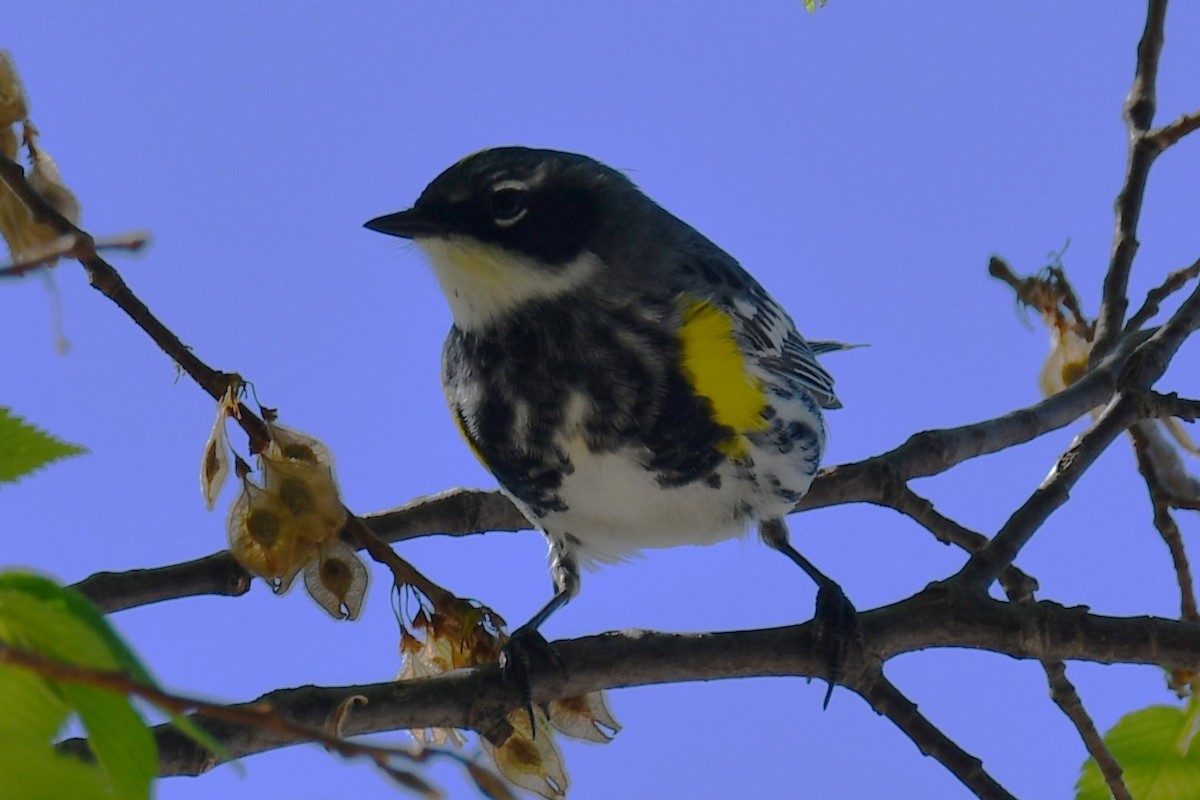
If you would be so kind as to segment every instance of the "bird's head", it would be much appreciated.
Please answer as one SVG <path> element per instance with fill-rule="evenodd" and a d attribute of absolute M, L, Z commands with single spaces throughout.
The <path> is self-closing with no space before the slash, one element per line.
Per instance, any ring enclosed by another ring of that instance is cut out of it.
<path fill-rule="evenodd" d="M 627 224 L 646 200 L 626 176 L 586 156 L 550 150 L 504 147 L 481 151 L 459 161 L 433 180 L 409 210 L 374 218 L 364 225 L 371 230 L 413 240 L 427 255 L 461 329 L 481 329 L 530 301 L 551 298 L 586 285 L 600 276 L 611 249 L 610 244 L 633 233 Z"/>

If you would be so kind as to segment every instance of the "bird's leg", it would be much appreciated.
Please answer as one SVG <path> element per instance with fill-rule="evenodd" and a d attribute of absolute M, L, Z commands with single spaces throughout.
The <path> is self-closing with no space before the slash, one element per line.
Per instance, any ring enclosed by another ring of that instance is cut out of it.
<path fill-rule="evenodd" d="M 502 678 L 520 691 L 523 705 L 528 713 L 532 732 L 536 737 L 536 726 L 533 713 L 531 676 L 535 664 L 548 664 L 566 676 L 565 666 L 555 648 L 547 642 L 538 629 L 553 613 L 566 604 L 579 592 L 580 576 L 578 565 L 563 542 L 554 537 L 548 537 L 550 541 L 550 569 L 556 594 L 528 621 L 514 631 L 501 650 L 499 660 Z"/>
<path fill-rule="evenodd" d="M 760 537 L 769 546 L 785 555 L 805 572 L 814 582 L 818 588 L 814 618 L 814 642 L 816 647 L 827 651 L 828 687 L 822 707 L 827 709 L 834 686 L 840 678 L 850 649 L 858 636 L 856 610 L 839 585 L 820 571 L 790 544 L 786 524 L 781 517 L 761 521 L 759 528 Z"/>

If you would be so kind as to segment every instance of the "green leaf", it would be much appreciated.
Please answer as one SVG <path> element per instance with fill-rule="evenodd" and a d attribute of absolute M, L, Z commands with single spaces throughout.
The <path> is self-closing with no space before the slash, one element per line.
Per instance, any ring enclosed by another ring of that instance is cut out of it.
<path fill-rule="evenodd" d="M 1154 706 L 1130 713 L 1121 718 L 1105 736 L 1104 741 L 1123 770 L 1125 783 L 1131 794 L 1140 800 L 1192 800 L 1200 795 L 1200 748 L 1192 748 L 1193 718 L 1197 703 L 1193 698 L 1187 710 L 1170 706 Z M 1111 796 L 1095 761 L 1089 758 L 1085 763 L 1076 786 L 1076 800 L 1108 800 Z"/>
<path fill-rule="evenodd" d="M 127 697 L 90 686 L 64 683 L 60 686 L 68 702 L 78 713 L 87 731 L 89 747 L 111 781 L 115 797 L 149 798 L 151 784 L 157 772 L 157 746 L 153 735 Z"/>
<path fill-rule="evenodd" d="M 0 741 L 13 742 L 24 739 L 49 742 L 65 723 L 70 713 L 70 708 L 60 692 L 52 685 L 31 671 L 17 666 L 0 665 Z"/>
<path fill-rule="evenodd" d="M 6 741 L 5 747 L 0 748 L 0 800 L 58 800 L 65 797 L 81 800 L 99 799 L 112 800 L 115 796 L 110 790 L 106 777 L 96 766 L 57 752 L 50 746 L 32 746 L 25 742 Z"/>
<path fill-rule="evenodd" d="M 36 776 L 36 782 L 53 788 L 58 796 L 74 796 L 57 783 L 67 757 L 54 751 L 52 740 L 70 713 L 77 714 L 87 731 L 90 748 L 97 761 L 89 764 L 74 758 L 74 763 L 95 775 L 88 779 L 81 770 L 70 766 L 62 774 L 107 791 L 109 797 L 131 800 L 149 797 L 151 783 L 158 767 L 154 738 L 126 695 L 82 684 L 54 681 L 11 665 L 0 674 L 0 694 L 5 715 L 13 715 L 2 723 L 5 741 L 30 754 L 30 765 L 40 764 L 49 771 Z M 145 676 L 145 670 L 100 614 L 83 596 L 40 576 L 18 573 L 0 574 L 0 641 L 62 663 Z M 23 773 L 34 767 L 21 766 Z"/>
<path fill-rule="evenodd" d="M 83 447 L 65 442 L 25 422 L 6 408 L 0 406 L 0 483 L 12 482 L 58 459 L 81 454 L 87 452 Z"/>
<path fill-rule="evenodd" d="M 141 683 L 157 688 L 157 683 L 137 657 L 90 601 L 80 593 L 44 577 L 26 573 L 0 573 L 0 640 L 55 660 L 94 668 L 120 671 Z M 144 747 L 143 733 L 150 743 L 149 762 L 154 765 L 156 757 L 152 738 L 123 696 L 77 685 L 71 687 L 42 681 L 75 702 L 69 705 L 81 715 L 94 749 L 103 748 L 119 761 L 122 757 L 109 747 L 108 741 L 98 742 L 96 730 L 106 730 L 113 721 L 125 730 L 132 751 Z M 193 741 L 224 759 L 228 754 L 218 742 L 188 717 L 168 712 L 175 727 Z M 129 716 L 118 707 L 94 698 L 89 692 L 100 692 L 108 698 L 116 698 L 137 720 L 138 730 L 134 730 Z M 130 766 L 129 779 L 136 785 L 138 772 L 135 766 Z M 0 718 L 5 710 L 3 702 L 4 685 L 0 682 Z M 4 722 L 0 719 L 0 741 L 4 740 Z M 87 689 L 82 695 L 71 693 L 75 689 Z M 97 758 L 107 766 L 104 757 L 96 750 Z"/>

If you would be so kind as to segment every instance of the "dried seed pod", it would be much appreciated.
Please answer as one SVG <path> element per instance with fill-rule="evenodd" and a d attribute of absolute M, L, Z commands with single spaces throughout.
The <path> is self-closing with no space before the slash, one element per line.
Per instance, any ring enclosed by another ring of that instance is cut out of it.
<path fill-rule="evenodd" d="M 368 583 L 368 572 L 353 549 L 339 539 L 335 538 L 320 544 L 317 554 L 304 568 L 305 586 L 310 595 L 335 618 L 354 620 L 360 612 Z"/>

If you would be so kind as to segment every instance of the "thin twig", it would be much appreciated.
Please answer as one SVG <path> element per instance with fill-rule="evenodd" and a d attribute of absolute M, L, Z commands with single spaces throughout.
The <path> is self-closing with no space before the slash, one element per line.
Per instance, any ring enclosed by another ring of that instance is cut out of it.
<path fill-rule="evenodd" d="M 1075 726 L 1089 752 L 1097 762 L 1114 798 L 1128 798 L 1128 791 L 1124 785 L 1120 769 L 1111 753 L 1103 742 L 1075 689 L 1066 678 L 1065 662 L 1055 659 L 1040 659 L 1050 684 L 1052 697 Z M 941 541 L 954 544 L 973 554 L 987 544 L 987 538 L 938 513 L 931 502 L 919 496 L 905 485 L 900 489 L 886 492 L 887 505 L 905 514 L 927 528 Z M 1000 574 L 1000 581 L 1010 601 L 1025 604 L 1033 603 L 1037 580 L 1010 565 Z"/>
<path fill-rule="evenodd" d="M 1182 138 L 1200 128 L 1200 111 L 1185 114 L 1168 124 L 1151 131 L 1147 134 L 1147 138 L 1153 146 L 1161 152 L 1175 144 Z"/>
<path fill-rule="evenodd" d="M 1200 620 L 1190 566 L 1181 532 L 1170 513 L 1171 493 L 1164 481 L 1157 454 L 1163 451 L 1155 445 L 1154 438 L 1162 433 L 1146 424 L 1134 425 L 1131 431 L 1139 470 L 1145 481 L 1152 507 L 1154 523 L 1169 551 L 1180 592 L 1181 619 L 1194 621 Z"/>
<path fill-rule="evenodd" d="M 1106 355 L 1116 343 L 1128 307 L 1127 288 L 1133 260 L 1138 247 L 1137 230 L 1149 171 L 1161 148 L 1148 136 L 1156 109 L 1156 86 L 1159 62 L 1164 40 L 1164 28 L 1167 0 L 1149 0 L 1145 28 L 1138 45 L 1134 80 L 1123 109 L 1129 137 L 1126 174 L 1115 204 L 1115 231 L 1108 269 L 1104 281 L 1102 298 L 1091 357 L 1093 363 Z"/>
<path fill-rule="evenodd" d="M 1161 285 L 1149 291 L 1143 305 L 1130 319 L 1125 328 L 1126 333 L 1139 329 L 1157 313 L 1163 300 L 1184 287 L 1188 281 L 1200 275 L 1200 257 L 1189 266 L 1170 273 Z"/>
<path fill-rule="evenodd" d="M 1158 497 L 1154 503 L 1154 523 L 1170 552 L 1180 589 L 1181 603 L 1181 619 L 1195 621 L 1199 619 L 1193 581 L 1189 563 L 1181 534 L 1177 524 L 1171 515 L 1169 506 Z"/>
<path fill-rule="evenodd" d="M 1170 396 L 1156 395 L 1148 391 L 1166 370 L 1183 341 L 1200 325 L 1200 286 L 1183 303 L 1168 322 L 1136 349 L 1124 366 L 1118 380 L 1119 392 L 1089 429 L 1079 436 L 1059 460 L 1051 473 L 1024 504 L 1015 512 L 985 548 L 974 554 L 956 578 L 977 589 L 981 590 L 991 583 L 1005 567 L 1011 564 L 1020 550 L 1053 512 L 1067 500 L 1070 489 L 1116 437 L 1136 421 L 1159 412 Z"/>
<path fill-rule="evenodd" d="M 392 573 L 395 587 L 412 586 L 423 594 L 436 606 L 455 600 L 455 595 L 427 578 L 407 561 L 403 559 L 387 544 L 373 534 L 362 520 L 348 512 L 345 529 L 360 547 L 364 549 L 377 562 L 386 566 Z"/>
<path fill-rule="evenodd" d="M 128 233 L 96 239 L 84 251 L 79 248 L 79 239 L 73 234 L 64 235 L 38 248 L 26 251 L 11 264 L 0 268 L 0 278 L 9 277 L 20 277 L 44 267 L 50 267 L 63 258 L 81 258 L 93 252 L 116 250 L 139 252 L 149 241 L 149 233 L 142 231 L 134 231 Z"/>
<path fill-rule="evenodd" d="M 1200 400 L 1179 397 L 1176 393 L 1165 394 L 1151 393 L 1148 399 L 1150 415 L 1159 419 L 1175 418 L 1189 422 L 1195 422 L 1200 416 Z"/>
<path fill-rule="evenodd" d="M 919 495 L 905 484 L 885 495 L 885 500 L 880 503 L 907 516 L 930 531 L 940 541 L 958 546 L 969 553 L 974 553 L 986 546 L 988 541 L 987 537 L 962 525 L 938 512 L 931 501 Z M 1010 564 L 1001 574 L 999 580 L 1012 600 L 1031 599 L 1038 586 L 1037 580 Z"/>
<path fill-rule="evenodd" d="M 1017 510 L 988 544 L 972 556 L 955 578 L 978 590 L 984 590 L 1015 559 L 1020 550 L 1055 510 L 1066 502 L 1070 490 L 1083 474 L 1116 437 L 1140 417 L 1140 405 L 1134 395 L 1119 395 L 1092 426 L 1074 441 L 1071 446 L 1060 458 L 1049 476 Z"/>
<path fill-rule="evenodd" d="M 923 754 L 935 758 L 981 799 L 988 800 L 1015 800 L 1015 797 L 985 771 L 981 760 L 965 751 L 920 713 L 919 708 L 883 676 L 882 671 L 877 671 L 865 679 L 848 685 L 854 691 L 862 696 L 876 712 L 886 717 L 911 739 Z"/>
<path fill-rule="evenodd" d="M 1104 742 L 1094 723 L 1083 707 L 1075 687 L 1067 678 L 1065 664 L 1060 660 L 1043 660 L 1042 664 L 1047 676 L 1053 700 L 1076 727 L 1089 753 L 1096 762 L 1114 800 L 1133 800 L 1123 780 L 1123 771 Z"/>

